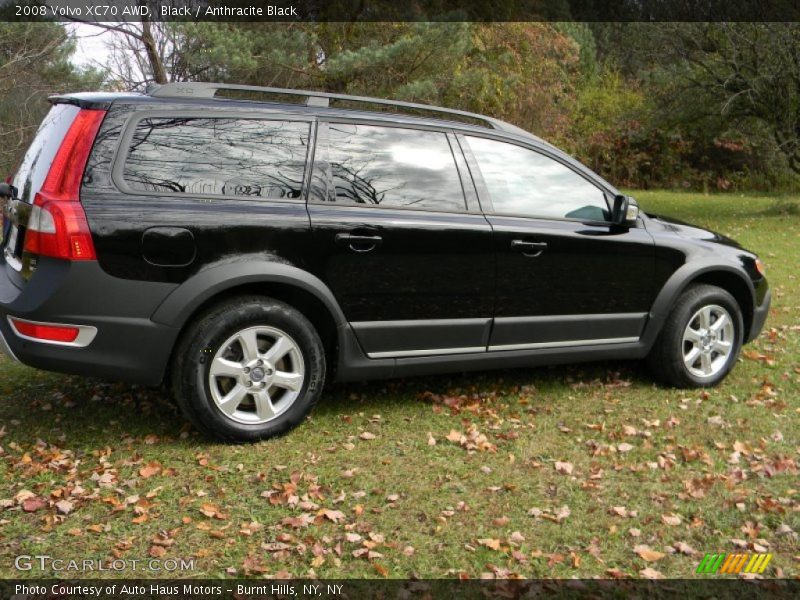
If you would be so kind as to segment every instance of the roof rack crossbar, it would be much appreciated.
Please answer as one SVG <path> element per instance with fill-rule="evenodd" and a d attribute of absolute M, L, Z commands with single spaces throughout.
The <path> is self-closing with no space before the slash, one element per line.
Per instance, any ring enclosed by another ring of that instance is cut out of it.
<path fill-rule="evenodd" d="M 169 98 L 214 98 L 218 90 L 227 90 L 250 91 L 271 94 L 279 94 L 306 97 L 306 105 L 326 107 L 331 99 L 375 104 L 461 116 L 481 121 L 496 129 L 509 131 L 516 128 L 512 125 L 499 120 L 476 113 L 410 102 L 326 92 L 233 84 L 194 82 L 177 82 L 160 85 L 147 91 L 151 97 Z"/>

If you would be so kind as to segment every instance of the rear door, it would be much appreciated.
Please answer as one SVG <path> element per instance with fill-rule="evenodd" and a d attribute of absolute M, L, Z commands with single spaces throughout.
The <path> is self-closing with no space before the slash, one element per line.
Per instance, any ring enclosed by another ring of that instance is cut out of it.
<path fill-rule="evenodd" d="M 109 113 L 107 132 L 121 131 L 121 138 L 100 136 L 90 166 L 93 176 L 82 187 L 82 201 L 92 230 L 99 261 L 105 271 L 117 277 L 150 281 L 181 283 L 205 268 L 246 260 L 284 262 L 303 267 L 309 244 L 310 226 L 303 196 L 304 175 L 310 155 L 313 118 L 272 112 L 183 108 L 155 109 L 139 105 L 119 106 Z M 108 162 L 114 164 L 110 179 L 103 174 Z"/>
<path fill-rule="evenodd" d="M 315 261 L 313 270 L 331 288 L 366 353 L 372 357 L 408 357 L 450 353 L 485 352 L 492 316 L 495 273 L 491 228 L 479 209 L 475 191 L 461 154 L 452 152 L 456 140 L 447 130 L 430 127 L 410 128 L 381 122 L 320 121 L 308 209 L 311 217 Z"/>
<path fill-rule="evenodd" d="M 494 351 L 634 342 L 638 340 L 654 298 L 654 244 L 651 236 L 640 226 L 617 226 L 610 223 L 609 197 L 600 186 L 567 162 L 534 149 L 487 137 L 463 136 L 460 140 L 479 183 L 481 202 L 488 210 L 487 218 L 493 227 L 498 270 L 495 318 L 489 349 Z"/>

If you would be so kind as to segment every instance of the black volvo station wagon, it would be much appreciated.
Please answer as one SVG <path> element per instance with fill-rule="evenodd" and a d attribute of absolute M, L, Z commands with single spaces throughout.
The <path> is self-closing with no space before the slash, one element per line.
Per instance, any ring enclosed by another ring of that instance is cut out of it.
<path fill-rule="evenodd" d="M 742 346 L 762 330 L 771 300 L 762 262 L 730 239 L 696 227 L 640 212 L 635 202 L 557 148 L 512 125 L 480 115 L 424 105 L 317 92 L 203 83 L 174 83 L 140 94 L 74 94 L 58 96 L 14 175 L 0 190 L 5 205 L 0 269 L 0 349 L 15 360 L 42 369 L 171 386 L 184 414 L 200 429 L 223 440 L 252 441 L 288 431 L 302 421 L 320 397 L 325 380 L 353 380 L 603 359 L 647 359 L 659 380 L 680 387 L 716 385 L 731 370 Z"/>

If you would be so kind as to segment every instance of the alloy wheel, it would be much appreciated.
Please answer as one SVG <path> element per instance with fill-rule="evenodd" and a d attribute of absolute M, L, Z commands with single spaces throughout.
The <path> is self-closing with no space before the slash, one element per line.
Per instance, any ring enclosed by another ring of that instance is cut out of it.
<path fill-rule="evenodd" d="M 731 354 L 734 350 L 734 322 L 729 312 L 724 307 L 717 305 L 707 305 L 696 311 L 685 328 L 682 340 L 682 351 L 684 364 L 689 372 L 697 378 L 712 378 L 724 369 Z"/>
<path fill-rule="evenodd" d="M 212 398 L 217 407 L 229 418 L 240 423 L 256 425 L 266 423 L 276 418 L 289 409 L 299 396 L 305 379 L 305 365 L 299 345 L 285 332 L 270 326 L 257 326 L 242 330 L 229 337 L 220 347 L 214 356 L 209 369 L 208 381 Z"/>

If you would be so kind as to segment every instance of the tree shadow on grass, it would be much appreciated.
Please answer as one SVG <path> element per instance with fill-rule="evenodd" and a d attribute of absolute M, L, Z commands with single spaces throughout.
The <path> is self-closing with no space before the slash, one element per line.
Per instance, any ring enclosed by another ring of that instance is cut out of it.
<path fill-rule="evenodd" d="M 0 400 L 0 427 L 5 427 L 5 440 L 29 445 L 41 440 L 58 445 L 62 442 L 89 448 L 112 446 L 126 439 L 144 439 L 154 435 L 162 443 L 201 447 L 215 442 L 193 430 L 182 416 L 171 395 L 166 389 L 54 374 L 16 367 L 15 376 L 6 381 L 5 393 Z M 313 414 L 316 427 L 323 421 L 353 412 L 368 411 L 389 414 L 394 407 L 407 408 L 407 403 L 420 401 L 430 394 L 442 396 L 468 394 L 514 396 L 524 387 L 542 396 L 544 402 L 551 402 L 570 392 L 572 388 L 588 385 L 606 386 L 649 385 L 651 381 L 642 364 L 633 360 L 473 372 L 364 382 L 335 383 L 327 386 Z"/>
<path fill-rule="evenodd" d="M 768 217 L 781 216 L 795 216 L 800 215 L 800 203 L 794 200 L 786 198 L 780 198 L 770 203 L 770 205 L 757 213 L 756 216 L 764 216 Z"/>
<path fill-rule="evenodd" d="M 605 361 L 589 363 L 445 374 L 441 375 L 361 382 L 334 383 L 328 386 L 315 410 L 315 417 L 326 417 L 332 414 L 366 410 L 386 410 L 396 403 L 418 401 L 428 394 L 442 395 L 483 394 L 496 392 L 500 395 L 517 395 L 522 387 L 546 393 L 548 397 L 558 396 L 571 390 L 571 386 L 579 386 L 591 384 L 602 385 L 652 385 L 652 379 L 641 361 Z"/>

